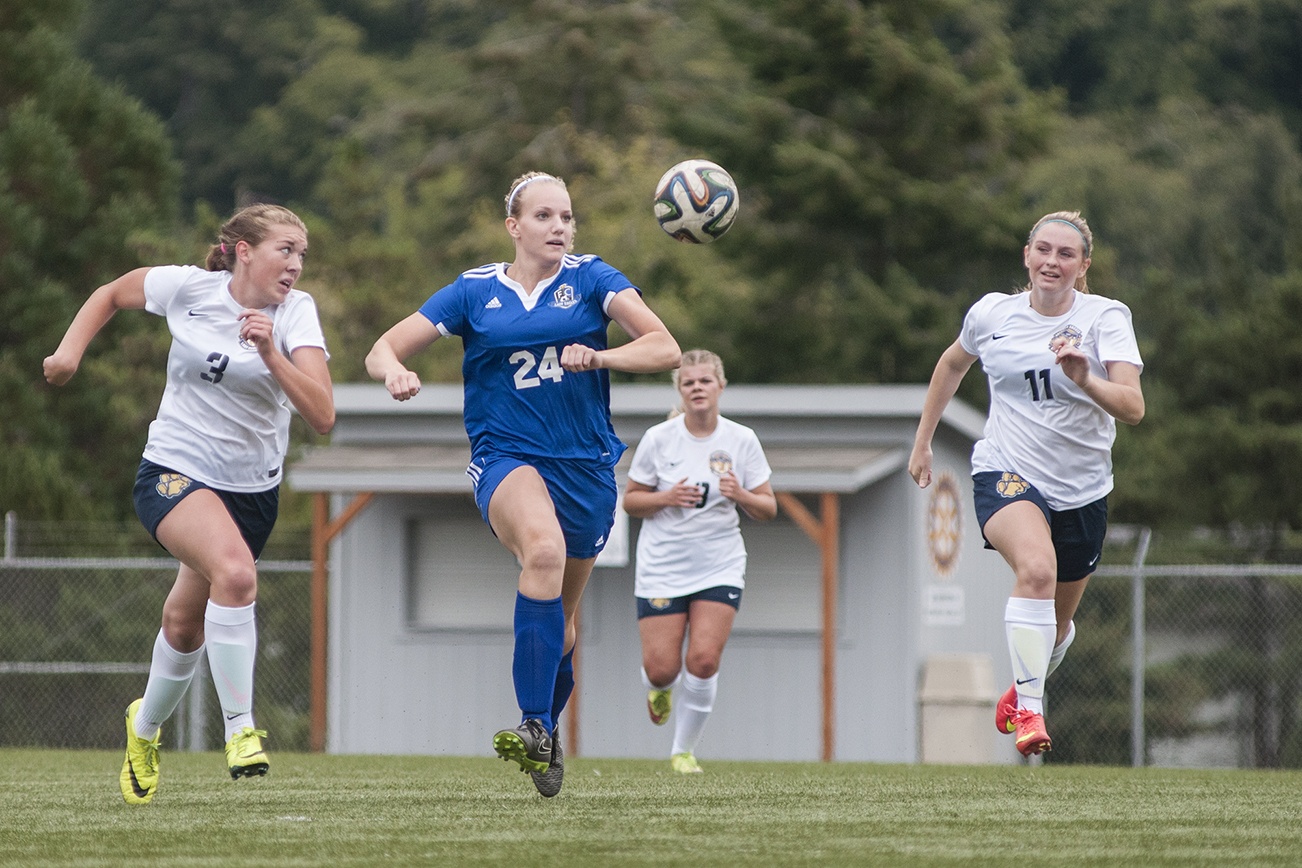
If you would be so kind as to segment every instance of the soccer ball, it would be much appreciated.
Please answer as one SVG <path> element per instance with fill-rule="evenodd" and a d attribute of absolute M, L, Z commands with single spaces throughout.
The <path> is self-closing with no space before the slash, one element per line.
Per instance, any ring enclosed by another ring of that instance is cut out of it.
<path fill-rule="evenodd" d="M 680 162 L 665 173 L 657 184 L 654 205 L 654 214 L 661 228 L 674 239 L 689 243 L 709 243 L 725 234 L 734 222 L 739 210 L 738 189 L 732 177 L 720 166 L 708 160 L 695 159 Z"/>

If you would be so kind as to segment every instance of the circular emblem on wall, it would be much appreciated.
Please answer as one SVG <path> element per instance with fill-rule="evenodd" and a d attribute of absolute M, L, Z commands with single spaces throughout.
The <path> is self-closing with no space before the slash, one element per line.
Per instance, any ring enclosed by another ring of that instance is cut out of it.
<path fill-rule="evenodd" d="M 927 512 L 927 526 L 928 552 L 933 570 L 941 577 L 948 577 L 953 574 L 958 561 L 962 528 L 961 513 L 961 500 L 957 480 L 953 474 L 947 471 L 940 474 L 932 487 Z"/>

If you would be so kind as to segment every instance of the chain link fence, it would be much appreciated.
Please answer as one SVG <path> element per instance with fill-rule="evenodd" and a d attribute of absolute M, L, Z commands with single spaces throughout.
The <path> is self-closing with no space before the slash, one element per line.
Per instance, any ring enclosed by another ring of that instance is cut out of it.
<path fill-rule="evenodd" d="M 1055 749 L 1045 756 L 1045 763 L 1084 763 L 1167 767 L 1302 768 L 1302 564 L 1266 563 L 1264 559 L 1296 556 L 1268 534 L 1270 542 L 1229 534 L 1162 540 L 1144 528 L 1122 526 L 1111 529 L 1104 556 L 1075 617 L 1078 635 L 1063 663 L 1047 683 L 1047 707 Z M 1211 554 L 1221 563 L 1170 563 L 1178 558 L 1208 559 Z"/>
<path fill-rule="evenodd" d="M 129 702 L 142 695 L 164 601 L 176 576 L 177 564 L 137 526 L 17 521 L 12 513 L 6 516 L 4 549 L 0 569 L 0 746 L 31 746 L 67 748 L 119 748 L 123 742 L 123 712 Z M 259 727 L 268 730 L 279 750 L 307 750 L 308 738 L 310 617 L 309 606 L 310 561 L 264 557 L 260 562 L 257 619 L 259 633 L 254 714 Z M 216 751 L 224 740 L 217 700 L 204 661 L 177 713 L 162 729 L 165 748 Z M 267 547 L 306 549 L 306 544 L 282 534 Z"/>
<path fill-rule="evenodd" d="M 1045 762 L 1182 767 L 1302 768 L 1302 565 L 1229 562 L 1246 559 L 1245 546 L 1224 544 L 1197 551 L 1169 541 L 1165 546 L 1145 529 L 1116 527 L 1077 614 L 1078 636 L 1063 664 L 1049 681 L 1047 700 L 1055 745 Z M 7 517 L 0 585 L 0 745 L 113 749 L 121 745 L 123 709 L 143 691 L 163 603 L 177 567 L 139 528 L 18 521 Z M 309 606 L 310 562 L 282 557 L 308 550 L 306 532 L 278 532 L 259 565 L 258 646 L 255 717 L 281 750 L 308 750 L 310 613 Z M 221 748 L 222 734 L 215 693 L 202 665 L 190 692 L 164 730 L 164 746 L 175 749 L 212 750 Z M 1171 564 L 1172 552 L 1208 558 L 1209 550 L 1225 563 Z"/>

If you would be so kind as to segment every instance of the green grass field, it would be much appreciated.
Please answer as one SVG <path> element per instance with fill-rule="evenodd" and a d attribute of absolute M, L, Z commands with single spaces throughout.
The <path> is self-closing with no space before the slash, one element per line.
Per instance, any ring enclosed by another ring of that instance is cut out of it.
<path fill-rule="evenodd" d="M 963 767 L 703 761 L 706 775 L 674 776 L 664 762 L 568 758 L 565 790 L 552 801 L 537 796 L 525 774 L 493 758 L 373 757 L 272 754 L 272 771 L 265 779 L 230 781 L 220 754 L 164 753 L 159 793 L 150 806 L 126 806 L 118 793 L 119 752 L 0 749 L 0 861 L 7 865 L 277 865 L 332 866 L 386 864 L 615 866 L 622 865 L 983 865 L 1063 866 L 1170 865 L 1302 865 L 1302 774 L 1287 772 L 1208 771 L 1074 767 Z"/>

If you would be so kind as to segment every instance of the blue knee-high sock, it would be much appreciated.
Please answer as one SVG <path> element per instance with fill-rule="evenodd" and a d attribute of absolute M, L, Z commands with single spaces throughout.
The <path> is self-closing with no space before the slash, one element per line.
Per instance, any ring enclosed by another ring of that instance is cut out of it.
<path fill-rule="evenodd" d="M 514 621 L 515 642 L 513 664 L 513 678 L 518 703 L 522 713 L 522 719 L 535 718 L 541 721 L 550 733 L 554 728 L 551 712 L 553 698 L 564 642 L 564 613 L 561 597 L 550 600 L 536 600 L 517 593 Z"/>
<path fill-rule="evenodd" d="M 553 723 L 553 728 L 558 724 L 562 713 L 572 693 L 575 684 L 573 664 L 574 647 L 561 658 L 555 682 L 551 711 Z"/>

